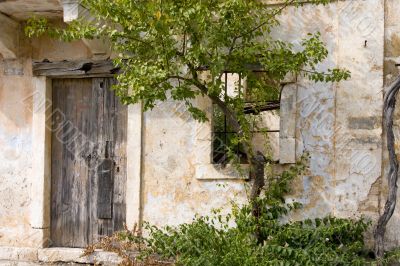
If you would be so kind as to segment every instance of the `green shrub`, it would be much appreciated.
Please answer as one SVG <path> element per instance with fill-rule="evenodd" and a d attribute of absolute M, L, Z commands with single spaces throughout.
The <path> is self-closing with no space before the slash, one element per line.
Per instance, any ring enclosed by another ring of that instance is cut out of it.
<path fill-rule="evenodd" d="M 270 180 L 261 197 L 257 201 L 241 206 L 234 205 L 230 214 L 223 216 L 216 210 L 212 216 L 198 216 L 190 223 L 182 224 L 177 227 L 168 227 L 160 228 L 146 224 L 145 228 L 150 232 L 149 237 L 145 239 L 147 248 L 141 255 L 145 256 L 155 253 L 167 259 L 174 259 L 177 265 L 195 265 L 248 266 L 265 265 L 366 265 L 367 259 L 363 239 L 363 235 L 369 224 L 362 219 L 358 220 L 342 219 L 331 217 L 326 218 L 293 222 L 282 222 L 283 218 L 291 211 L 301 208 L 301 204 L 296 202 L 289 203 L 285 201 L 284 195 L 290 192 L 290 182 L 305 169 L 304 163 L 300 162 L 284 172 L 278 177 Z M 253 215 L 253 209 L 254 203 L 261 207 L 261 212 L 257 215 Z M 230 226 L 233 220 L 235 226 Z"/>
<path fill-rule="evenodd" d="M 241 231 L 239 227 L 221 228 L 215 225 L 216 220 L 198 216 L 191 224 L 183 224 L 176 228 L 167 228 L 161 229 L 154 227 L 148 227 L 151 236 L 146 239 L 148 247 L 144 254 L 156 253 L 167 259 L 175 259 L 177 265 L 224 265 L 228 266 L 239 265 L 339 265 L 363 265 L 367 264 L 367 258 L 362 255 L 365 254 L 362 234 L 367 227 L 365 221 L 354 221 L 329 217 L 316 221 L 298 222 L 280 225 L 272 223 L 272 228 L 265 229 L 271 233 L 263 243 L 259 244 L 249 230 Z M 223 219 L 222 224 L 226 225 Z"/>
<path fill-rule="evenodd" d="M 168 226 L 161 228 L 145 223 L 144 229 L 148 231 L 148 237 L 142 237 L 140 232 L 128 231 L 117 233 L 117 242 L 125 243 L 125 248 L 115 248 L 109 240 L 107 247 L 113 246 L 121 256 L 121 250 L 126 248 L 126 242 L 141 252 L 134 261 L 133 259 L 125 265 L 139 265 L 140 261 L 144 265 L 163 265 L 167 262 L 173 261 L 175 265 L 196 266 L 242 266 L 273 265 L 377 265 L 370 254 L 374 254 L 365 248 L 363 235 L 370 223 L 363 219 L 356 220 L 331 217 L 318 219 L 289 222 L 284 222 L 289 212 L 301 209 L 301 204 L 297 202 L 289 203 L 285 201 L 284 195 L 290 192 L 290 184 L 293 179 L 304 171 L 304 162 L 300 162 L 275 178 L 270 178 L 267 185 L 260 198 L 243 206 L 233 204 L 231 213 L 223 216 L 220 211 L 213 211 L 212 216 L 196 216 L 191 223 L 185 223 L 175 227 Z M 258 215 L 254 215 L 254 203 L 261 207 Z M 391 258 L 395 258 L 399 252 L 392 252 L 383 264 Z M 130 256 L 122 254 L 126 258 Z M 160 264 L 156 261 L 164 261 Z"/>

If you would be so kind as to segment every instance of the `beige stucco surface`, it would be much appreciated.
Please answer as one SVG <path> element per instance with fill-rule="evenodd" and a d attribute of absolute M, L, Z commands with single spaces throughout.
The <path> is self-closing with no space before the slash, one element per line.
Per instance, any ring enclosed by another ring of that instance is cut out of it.
<path fill-rule="evenodd" d="M 30 202 L 29 191 L 30 185 L 29 174 L 32 166 L 30 158 L 32 157 L 31 140 L 31 116 L 28 110 L 24 105 L 22 99 L 29 96 L 31 89 L 29 76 L 4 76 L 3 70 L 6 66 L 6 62 L 2 62 L 0 77 L 0 143 L 1 147 L 0 158 L 1 162 L 0 167 L 0 218 L 0 242 L 16 244 L 18 240 L 29 228 L 28 212 L 27 212 Z M 19 66 L 24 72 L 29 73 L 30 65 L 30 60 L 22 62 Z"/>
<path fill-rule="evenodd" d="M 184 113 L 184 108 L 179 108 L 180 105 L 173 102 L 167 102 L 160 105 L 150 112 L 145 113 L 144 120 L 143 165 L 143 219 L 159 225 L 168 224 L 176 224 L 186 221 L 190 221 L 196 213 L 203 214 L 209 213 L 212 208 L 220 208 L 225 206 L 232 200 L 239 197 L 239 200 L 245 196 L 245 181 L 239 180 L 200 180 L 195 178 L 203 168 L 197 166 L 203 166 L 209 178 L 217 177 L 218 172 L 211 163 L 211 157 L 210 153 L 211 141 L 209 132 L 203 132 L 207 125 L 200 125 Z"/>
<path fill-rule="evenodd" d="M 295 198 L 304 204 L 304 209 L 294 214 L 291 219 L 324 216 L 330 214 L 342 217 L 358 217 L 362 215 L 374 220 L 382 208 L 385 198 L 385 175 L 388 164 L 383 137 L 381 116 L 384 90 L 399 73 L 394 64 L 400 62 L 400 23 L 396 16 L 400 11 L 400 3 L 396 0 L 369 0 L 349 1 L 334 1 L 329 5 L 315 7 L 307 4 L 300 8 L 288 8 L 281 16 L 281 25 L 272 33 L 275 37 L 295 43 L 309 33 L 321 32 L 330 54 L 327 59 L 320 67 L 321 71 L 335 67 L 347 68 L 352 74 L 351 79 L 337 84 L 312 83 L 299 76 L 297 85 L 290 85 L 295 101 L 293 113 L 295 118 L 284 125 L 286 129 L 293 128 L 293 136 L 286 131 L 288 145 L 279 146 L 277 135 L 271 135 L 276 159 L 290 155 L 293 149 L 298 159 L 305 151 L 310 153 L 310 168 L 306 175 L 295 180 L 294 191 L 290 198 Z M 172 101 L 166 101 L 141 116 L 137 107 L 129 121 L 130 132 L 135 134 L 128 146 L 128 153 L 134 154 L 139 163 L 132 163 L 130 171 L 135 175 L 128 187 L 132 205 L 127 208 L 134 211 L 134 215 L 129 214 L 127 224 L 132 225 L 135 221 L 144 220 L 156 225 L 174 225 L 192 220 L 194 214 L 208 214 L 213 207 L 228 210 L 230 201 L 245 202 L 250 182 L 237 175 L 231 167 L 222 168 L 211 164 L 211 127 L 209 123 L 199 124 L 186 113 L 183 105 Z M 32 60 L 74 60 L 92 57 L 91 52 L 83 42 L 65 44 L 46 38 L 22 41 L 22 52 L 17 60 L 0 60 L 0 246 L 14 246 L 39 247 L 47 228 L 33 228 L 31 215 L 36 195 L 32 195 L 31 189 L 35 184 L 32 171 L 35 154 L 33 149 L 32 98 L 34 83 L 31 72 Z M 389 225 L 387 237 L 391 247 L 400 244 L 400 234 L 398 229 L 400 211 L 396 210 L 395 215 Z M 210 111 L 211 105 L 206 99 L 198 99 L 197 104 Z M 266 117 L 271 130 L 279 128 L 276 119 Z M 396 116 L 396 126 L 400 127 L 400 110 Z M 254 145 L 261 149 L 258 142 Z"/>
<path fill-rule="evenodd" d="M 55 41 L 51 41 L 46 38 L 31 40 L 20 38 L 19 58 L 12 60 L 0 60 L 0 161 L 0 246 L 16 246 L 35 247 L 43 245 L 43 237 L 49 229 L 36 227 L 31 219 L 32 215 L 41 216 L 40 208 L 32 210 L 36 195 L 32 195 L 32 187 L 37 183 L 36 176 L 33 172 L 33 163 L 38 151 L 33 150 L 33 114 L 34 80 L 32 76 L 32 60 L 62 60 L 67 57 L 76 59 L 86 58 L 90 55 L 84 45 L 80 42 L 65 44 Z"/>
<path fill-rule="evenodd" d="M 349 81 L 333 84 L 312 83 L 300 77 L 297 88 L 296 137 L 296 150 L 298 158 L 305 150 L 311 153 L 309 174 L 299 178 L 295 183 L 296 190 L 293 197 L 303 202 L 305 207 L 293 218 L 315 217 L 331 214 L 344 217 L 366 215 L 374 218 L 378 212 L 378 198 L 380 189 L 377 184 L 381 175 L 382 137 L 381 121 L 383 89 L 384 23 L 384 0 L 369 0 L 367 1 L 340 1 L 324 6 L 315 7 L 309 5 L 299 8 L 288 8 L 281 17 L 281 26 L 277 28 L 273 34 L 278 38 L 290 41 L 296 46 L 299 39 L 307 37 L 307 33 L 321 32 L 330 54 L 324 64 L 320 66 L 321 70 L 336 67 L 346 68 L 351 71 L 352 77 Z M 200 148 L 195 122 L 186 123 L 173 112 L 165 112 L 171 104 L 163 104 L 153 111 L 145 114 L 144 159 L 144 209 L 143 218 L 157 224 L 188 222 L 196 212 L 207 213 L 211 207 L 223 207 L 232 198 L 232 192 L 243 191 L 242 184 L 237 181 L 229 181 L 195 180 L 196 170 L 193 166 L 193 158 Z M 217 187 L 218 183 L 226 183 L 224 189 Z M 210 144 L 201 142 L 205 146 Z"/>

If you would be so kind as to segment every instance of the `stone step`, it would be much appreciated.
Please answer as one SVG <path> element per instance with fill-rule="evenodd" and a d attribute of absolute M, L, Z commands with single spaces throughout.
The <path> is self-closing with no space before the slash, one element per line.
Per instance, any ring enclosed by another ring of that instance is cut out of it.
<path fill-rule="evenodd" d="M 88 265 L 97 264 L 111 266 L 118 265 L 122 260 L 117 254 L 110 252 L 106 252 L 101 250 L 97 250 L 89 256 L 82 257 L 84 249 L 80 248 L 60 248 L 56 247 L 52 248 L 43 248 L 37 249 L 33 248 L 11 247 L 0 247 L 0 265 L 8 265 L 12 266 L 17 265 L 79 265 Z"/>

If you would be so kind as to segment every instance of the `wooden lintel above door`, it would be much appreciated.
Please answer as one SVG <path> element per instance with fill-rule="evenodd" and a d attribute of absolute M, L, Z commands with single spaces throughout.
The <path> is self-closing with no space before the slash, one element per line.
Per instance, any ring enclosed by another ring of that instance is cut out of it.
<path fill-rule="evenodd" d="M 34 76 L 46 76 L 52 78 L 79 78 L 108 77 L 112 77 L 119 72 L 120 68 L 115 67 L 112 60 L 89 60 L 67 61 L 63 61 L 51 62 L 46 60 L 42 62 L 33 62 L 32 67 L 32 71 Z"/>

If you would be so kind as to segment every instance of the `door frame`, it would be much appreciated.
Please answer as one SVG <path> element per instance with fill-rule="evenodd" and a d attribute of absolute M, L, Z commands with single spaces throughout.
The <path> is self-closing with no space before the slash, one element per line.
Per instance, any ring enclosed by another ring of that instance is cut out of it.
<path fill-rule="evenodd" d="M 32 115 L 32 144 L 34 152 L 32 170 L 32 175 L 35 181 L 32 184 L 31 190 L 30 223 L 32 228 L 37 232 L 38 248 L 49 247 L 52 243 L 50 238 L 51 188 L 51 119 L 53 111 L 52 104 L 52 79 L 59 78 L 82 78 L 105 77 L 113 77 L 119 70 L 112 65 L 111 60 L 98 61 L 83 60 L 79 61 L 46 62 L 34 63 L 32 66 L 33 74 Z M 126 172 L 127 170 L 126 191 L 126 224 L 128 228 L 133 228 L 135 224 L 141 225 L 142 221 L 142 167 L 143 151 L 142 153 L 143 120 L 142 103 L 128 106 L 127 115 L 127 141 L 126 145 L 127 161 Z"/>

